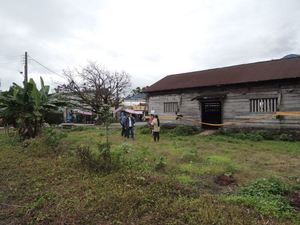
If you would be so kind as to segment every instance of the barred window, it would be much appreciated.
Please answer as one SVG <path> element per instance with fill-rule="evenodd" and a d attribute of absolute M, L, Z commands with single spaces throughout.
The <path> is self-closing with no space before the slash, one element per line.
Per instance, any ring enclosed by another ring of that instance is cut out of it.
<path fill-rule="evenodd" d="M 260 112 L 275 112 L 277 111 L 278 99 L 279 98 L 262 98 L 258 99 L 250 99 L 250 112 L 255 112 L 253 113 Z"/>
<path fill-rule="evenodd" d="M 164 111 L 165 113 L 172 112 L 176 112 L 178 109 L 178 102 L 165 102 L 164 105 Z"/>

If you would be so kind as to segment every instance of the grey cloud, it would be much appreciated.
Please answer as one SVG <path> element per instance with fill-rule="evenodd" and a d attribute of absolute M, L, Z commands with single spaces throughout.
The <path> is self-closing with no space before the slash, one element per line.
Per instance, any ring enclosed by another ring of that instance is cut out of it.
<path fill-rule="evenodd" d="M 140 18 L 129 20 L 118 18 L 114 13 L 114 9 L 109 10 L 109 17 L 102 18 L 102 11 L 112 1 L 115 8 L 121 3 L 116 0 L 88 0 L 0 0 L 0 78 L 2 82 L 2 89 L 7 89 L 12 82 L 22 82 L 22 77 L 19 72 L 22 68 L 22 55 L 26 50 L 32 56 L 56 72 L 60 73 L 62 69 L 87 59 L 94 60 L 105 64 L 108 58 L 108 63 L 119 62 L 125 68 L 130 68 L 134 82 L 141 86 L 149 85 L 169 73 L 185 72 L 278 58 L 290 53 L 300 54 L 300 0 L 242 0 L 232 0 L 228 1 L 216 0 L 212 1 L 204 0 L 200 3 L 196 0 L 187 2 L 184 4 L 195 4 L 195 7 L 191 7 L 181 15 L 174 13 L 182 9 L 172 12 L 172 6 L 163 11 L 164 18 L 157 18 L 157 23 L 152 24 L 152 18 L 143 19 L 143 13 L 139 14 Z M 29 70 L 33 76 L 45 75 L 50 82 L 50 77 L 55 78 L 44 69 L 31 62 Z M 131 0 L 122 7 L 136 8 L 130 12 L 139 12 L 148 8 Z M 120 35 L 116 32 L 117 37 L 108 35 L 103 31 L 119 30 L 123 31 Z M 172 16 L 180 17 L 179 23 L 172 25 Z M 134 48 L 145 49 L 145 53 L 138 51 Z M 146 21 L 145 27 L 138 21 Z M 169 31 L 169 25 L 177 28 Z M 147 48 L 148 43 L 152 43 L 151 48 Z M 168 26 L 160 28 L 161 23 Z M 180 5 L 178 0 L 173 6 Z M 115 19 L 114 23 L 110 23 L 110 19 Z M 174 58 L 174 52 L 179 52 Z M 142 30 L 146 35 L 138 29 L 147 28 Z M 185 29 L 189 26 L 193 29 Z M 167 22 L 163 23 L 167 17 Z M 181 34 L 180 38 L 176 39 Z"/>

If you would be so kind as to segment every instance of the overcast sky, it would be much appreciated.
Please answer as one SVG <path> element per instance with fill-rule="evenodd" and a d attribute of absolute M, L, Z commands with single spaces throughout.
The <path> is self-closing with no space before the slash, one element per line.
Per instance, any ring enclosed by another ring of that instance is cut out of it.
<path fill-rule="evenodd" d="M 88 61 L 95 61 L 111 70 L 124 70 L 132 76 L 133 87 L 150 85 L 167 75 L 172 74 L 239 64 L 280 58 L 291 53 L 300 54 L 300 0 L 294 0 L 150 0 L 21 0 L 0 0 L 0 78 L 3 90 L 7 89 L 12 82 L 21 83 L 23 78 L 20 73 L 23 69 L 23 55 L 26 50 L 30 56 L 60 75 L 63 69 L 86 65 Z M 60 77 L 49 72 L 30 59 L 29 64 L 29 76 L 37 80 L 41 76 L 53 88 L 57 81 L 61 82 Z"/>

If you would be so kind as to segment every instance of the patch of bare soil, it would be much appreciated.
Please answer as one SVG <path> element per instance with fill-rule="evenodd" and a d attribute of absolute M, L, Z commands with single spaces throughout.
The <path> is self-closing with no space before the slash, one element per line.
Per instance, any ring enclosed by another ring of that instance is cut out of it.
<path fill-rule="evenodd" d="M 203 136 L 209 136 L 214 134 L 218 132 L 217 130 L 205 130 L 198 135 Z"/>
<path fill-rule="evenodd" d="M 299 210 L 300 210 L 300 192 L 298 191 L 299 192 L 293 191 L 295 192 L 289 192 L 287 195 L 288 200 L 289 200 L 291 205 Z"/>
<path fill-rule="evenodd" d="M 236 183 L 236 179 L 231 175 L 228 175 L 224 174 L 219 176 L 215 179 L 215 183 L 216 183 L 221 186 L 227 186 L 231 184 L 235 184 Z"/>

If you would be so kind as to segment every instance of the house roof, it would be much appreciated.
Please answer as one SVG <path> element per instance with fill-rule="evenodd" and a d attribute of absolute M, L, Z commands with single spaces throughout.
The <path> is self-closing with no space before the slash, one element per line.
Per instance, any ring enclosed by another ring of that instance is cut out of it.
<path fill-rule="evenodd" d="M 138 93 L 136 94 L 135 94 L 131 96 L 126 97 L 124 100 L 137 100 L 146 99 L 147 96 L 146 93 Z"/>
<path fill-rule="evenodd" d="M 251 63 L 226 67 L 193 72 L 171 75 L 167 76 L 160 80 L 155 83 L 146 89 L 145 92 L 152 92 L 183 89 L 203 87 L 224 85 L 245 83 L 265 81 L 286 79 L 295 78 L 300 78 L 300 57 L 294 57 L 292 58 L 283 58 L 281 59 L 268 61 Z"/>

